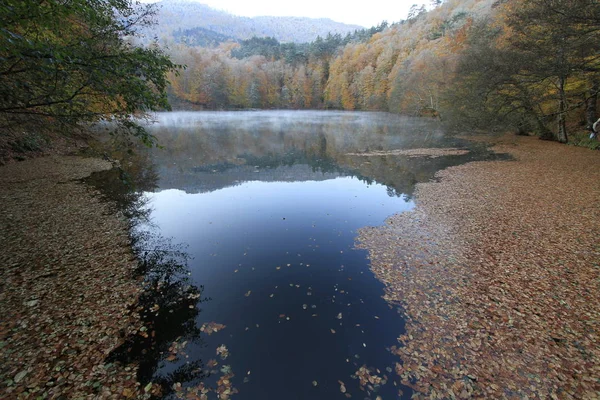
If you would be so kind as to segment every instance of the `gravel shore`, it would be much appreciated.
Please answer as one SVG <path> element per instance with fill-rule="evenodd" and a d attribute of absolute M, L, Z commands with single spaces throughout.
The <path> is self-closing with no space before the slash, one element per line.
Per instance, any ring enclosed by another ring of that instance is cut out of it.
<path fill-rule="evenodd" d="M 495 151 L 512 154 L 516 161 L 476 162 L 447 169 L 437 174 L 439 181 L 418 185 L 415 211 L 390 217 L 383 227 L 362 229 L 359 236 L 361 247 L 369 250 L 373 272 L 387 285 L 386 299 L 404 305 L 407 321 L 407 332 L 399 338 L 397 372 L 406 384 L 412 384 L 419 398 L 519 398 L 596 399 L 600 390 L 600 221 L 600 152 L 522 137 L 505 137 L 497 141 Z"/>
<path fill-rule="evenodd" d="M 99 199 L 96 192 L 78 180 L 96 171 L 112 168 L 110 163 L 96 159 L 76 157 L 55 156 L 29 160 L 0 167 L 0 239 L 2 275 L 0 282 L 0 398 L 80 398 L 87 397 L 120 398 L 137 393 L 135 369 L 104 363 L 106 357 L 138 323 L 127 308 L 136 302 L 140 286 L 133 274 L 136 264 L 129 245 L 127 221 Z"/>

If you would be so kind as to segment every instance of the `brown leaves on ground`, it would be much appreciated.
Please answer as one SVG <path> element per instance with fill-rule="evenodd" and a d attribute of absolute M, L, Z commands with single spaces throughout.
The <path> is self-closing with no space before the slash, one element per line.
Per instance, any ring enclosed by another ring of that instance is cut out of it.
<path fill-rule="evenodd" d="M 360 233 L 361 247 L 369 249 L 373 271 L 386 285 L 386 300 L 403 304 L 406 314 L 406 334 L 398 338 L 405 346 L 394 350 L 403 362 L 395 367 L 404 384 L 413 385 L 419 398 L 595 398 L 600 391 L 600 290 L 598 284 L 600 277 L 600 153 L 530 138 L 511 138 L 498 147 L 499 151 L 511 153 L 517 160 L 508 162 L 475 162 L 438 172 L 440 182 L 418 185 L 416 210 L 390 218 L 384 227 L 364 229 Z"/>
<path fill-rule="evenodd" d="M 407 156 L 411 158 L 416 157 L 438 158 L 443 156 L 460 155 L 468 154 L 470 152 L 464 149 L 450 148 L 420 148 L 418 149 L 401 149 L 386 151 L 376 151 L 357 153 L 346 153 L 350 156 L 362 156 L 366 157 L 379 156 L 398 155 Z"/>
<path fill-rule="evenodd" d="M 75 157 L 46 157 L 0 167 L 0 264 L 3 270 L 0 285 L 0 398 L 82 398 L 86 397 L 109 398 L 131 397 L 145 394 L 136 384 L 136 368 L 104 363 L 106 356 L 119 345 L 123 337 L 137 333 L 135 327 L 141 325 L 127 307 L 136 302 L 140 287 L 132 277 L 136 265 L 129 246 L 127 221 L 113 213 L 109 205 L 101 202 L 89 187 L 73 180 L 88 176 L 91 172 L 111 168 L 110 163 L 100 160 Z"/>
<path fill-rule="evenodd" d="M 209 335 L 210 335 L 219 331 L 227 327 L 225 325 L 214 322 L 209 322 L 203 324 L 200 329 L 203 332 Z"/>

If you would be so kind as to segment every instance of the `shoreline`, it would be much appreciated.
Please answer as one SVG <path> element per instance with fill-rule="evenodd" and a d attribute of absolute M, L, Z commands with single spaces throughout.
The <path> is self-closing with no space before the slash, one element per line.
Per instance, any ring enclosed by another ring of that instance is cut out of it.
<path fill-rule="evenodd" d="M 369 250 L 372 271 L 386 286 L 386 299 L 401 304 L 406 313 L 406 334 L 399 338 L 404 347 L 392 350 L 399 356 L 396 373 L 423 398 L 523 397 L 593 398 L 600 385 L 593 377 L 600 376 L 600 296 L 598 292 L 600 245 L 600 153 L 530 138 L 511 137 L 496 139 L 496 151 L 511 153 L 515 161 L 475 161 L 438 172 L 436 181 L 418 185 L 416 209 L 390 218 L 383 227 L 361 229 L 361 247 Z M 137 265 L 131 249 L 127 222 L 91 187 L 78 181 L 96 171 L 111 169 L 111 163 L 99 159 L 68 156 L 50 156 L 0 166 L 0 242 L 5 279 L 0 285 L 0 362 L 0 398 L 29 398 L 47 396 L 122 398 L 147 397 L 136 378 L 137 366 L 106 363 L 106 357 L 142 326 L 136 313 L 128 308 L 136 303 L 142 286 L 133 275 Z"/>
<path fill-rule="evenodd" d="M 70 156 L 48 156 L 0 166 L 0 247 L 4 250 L 1 259 L 4 280 L 0 284 L 0 308 L 3 312 L 0 327 L 0 375 L 2 379 L 0 398 L 61 397 L 85 397 L 120 398 L 141 393 L 136 378 L 137 367 L 105 363 L 106 357 L 140 326 L 137 315 L 128 308 L 135 304 L 142 286 L 133 274 L 137 264 L 130 246 L 128 226 L 124 216 L 117 214 L 107 202 L 101 200 L 98 192 L 79 180 L 95 172 L 112 168 L 111 163 L 99 159 Z"/>
<path fill-rule="evenodd" d="M 437 181 L 417 185 L 415 210 L 390 217 L 382 227 L 364 228 L 359 232 L 359 247 L 369 251 L 373 273 L 386 285 L 385 299 L 402 305 L 407 318 L 406 333 L 398 338 L 403 347 L 393 350 L 400 358 L 395 370 L 405 384 L 412 386 L 420 398 L 522 397 L 595 398 L 600 389 L 600 290 L 597 283 L 600 278 L 600 153 L 532 138 L 510 136 L 496 139 L 494 150 L 511 154 L 516 161 L 493 161 L 473 162 L 443 170 L 436 175 Z"/>

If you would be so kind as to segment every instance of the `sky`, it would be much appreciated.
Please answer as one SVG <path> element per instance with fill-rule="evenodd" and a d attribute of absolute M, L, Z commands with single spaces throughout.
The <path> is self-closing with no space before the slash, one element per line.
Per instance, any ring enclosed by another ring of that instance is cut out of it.
<path fill-rule="evenodd" d="M 234 15 L 251 17 L 256 16 L 292 16 L 318 18 L 329 18 L 335 21 L 369 27 L 377 25 L 384 20 L 390 22 L 396 22 L 405 19 L 412 4 L 429 4 L 429 1 L 425 2 L 418 0 L 362 0 L 358 1 L 348 0 L 281 0 L 277 1 L 271 0 L 190 0 L 205 4 L 213 8 L 226 11 Z M 145 2 L 156 2 L 156 0 L 141 0 Z"/>

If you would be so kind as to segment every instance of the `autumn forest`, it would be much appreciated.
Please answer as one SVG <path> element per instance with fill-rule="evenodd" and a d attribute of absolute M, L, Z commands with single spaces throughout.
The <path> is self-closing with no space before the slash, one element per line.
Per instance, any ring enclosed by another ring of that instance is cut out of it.
<path fill-rule="evenodd" d="M 256 9 L 241 16 L 189 0 L 5 0 L 0 7 L 0 398 L 13 399 L 311 399 L 596 399 L 600 390 L 600 137 L 600 0 L 435 0 L 403 10 L 401 2 L 324 2 L 314 9 L 307 2 L 243 3 Z M 374 12 L 376 19 L 350 18 L 344 11 Z M 309 11 L 319 11 L 319 18 L 288 16 Z M 362 21 L 360 26 L 336 21 Z"/>
<path fill-rule="evenodd" d="M 414 6 L 406 20 L 341 35 L 332 33 L 308 43 L 281 42 L 273 38 L 252 38 L 240 41 L 199 41 L 193 30 L 178 31 L 178 41 L 170 43 L 169 51 L 175 62 L 188 67 L 171 73 L 169 94 L 175 106 L 200 109 L 282 108 L 305 109 L 379 110 L 410 115 L 439 117 L 452 128 L 509 129 L 518 133 L 534 133 L 543 138 L 567 142 L 569 133 L 582 133 L 596 119 L 597 95 L 600 82 L 600 5 L 594 0 L 555 1 L 551 0 L 522 1 L 518 0 L 449 0 L 435 2 L 430 10 Z M 200 42 L 206 46 L 193 45 Z"/>

